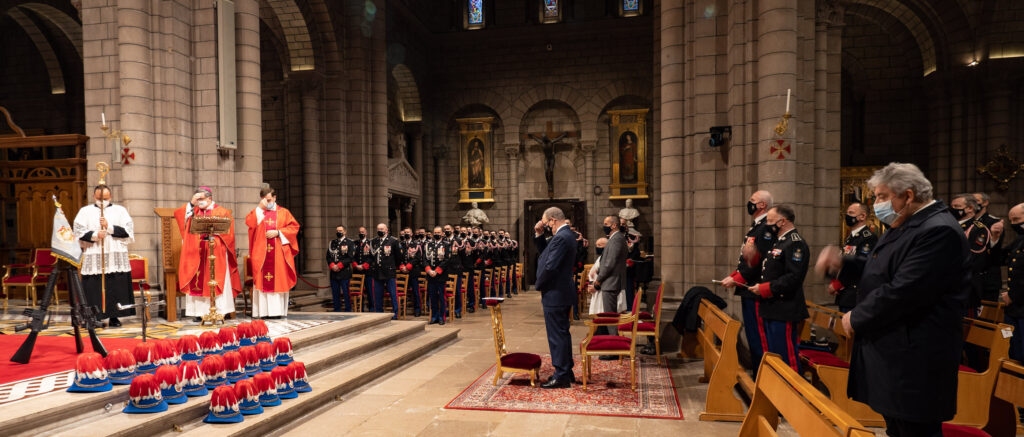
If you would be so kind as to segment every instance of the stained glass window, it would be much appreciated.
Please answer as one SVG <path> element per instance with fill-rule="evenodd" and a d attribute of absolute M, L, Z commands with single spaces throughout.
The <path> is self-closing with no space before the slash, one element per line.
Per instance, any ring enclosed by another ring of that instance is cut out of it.
<path fill-rule="evenodd" d="M 544 0 L 543 8 L 543 13 L 545 17 L 559 17 L 559 4 L 558 0 Z"/>
<path fill-rule="evenodd" d="M 634 12 L 639 11 L 640 4 L 640 0 L 622 0 L 622 8 L 624 12 Z"/>
<path fill-rule="evenodd" d="M 483 0 L 468 0 L 468 23 L 471 25 L 481 25 L 484 23 Z"/>

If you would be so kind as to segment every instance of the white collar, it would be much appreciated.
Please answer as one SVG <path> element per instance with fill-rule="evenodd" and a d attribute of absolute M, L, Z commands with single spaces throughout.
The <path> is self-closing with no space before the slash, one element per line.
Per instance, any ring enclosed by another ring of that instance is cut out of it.
<path fill-rule="evenodd" d="M 754 220 L 755 223 L 759 223 L 765 219 L 767 215 L 767 212 L 764 213 L 756 217 Z"/>
<path fill-rule="evenodd" d="M 563 224 L 558 227 L 555 231 L 553 235 L 556 235 L 560 230 L 562 228 L 568 225 L 564 221 Z"/>
<path fill-rule="evenodd" d="M 958 223 L 962 225 L 969 221 L 974 220 L 971 218 L 966 218 L 962 220 L 957 221 L 959 222 Z"/>
<path fill-rule="evenodd" d="M 934 199 L 928 203 L 924 205 L 920 208 L 915 211 L 912 215 L 914 215 L 925 209 L 929 207 L 933 204 L 937 202 Z"/>
<path fill-rule="evenodd" d="M 850 231 L 850 235 L 857 235 L 862 230 L 866 227 L 866 224 L 864 224 Z"/>
<path fill-rule="evenodd" d="M 784 237 L 790 233 L 796 230 L 796 228 L 794 227 L 784 232 L 780 235 L 777 237 L 780 239 Z"/>

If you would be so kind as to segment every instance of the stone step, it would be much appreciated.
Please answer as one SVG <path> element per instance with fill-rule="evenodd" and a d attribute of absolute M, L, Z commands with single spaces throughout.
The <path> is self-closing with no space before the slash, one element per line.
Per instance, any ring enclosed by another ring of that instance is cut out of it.
<path fill-rule="evenodd" d="M 121 407 L 128 398 L 128 386 L 115 386 L 112 391 L 95 393 L 69 393 L 64 391 L 56 392 L 18 402 L 14 407 L 0 408 L 0 429 L 4 430 L 4 435 L 36 435 L 43 429 L 52 429 L 70 423 L 74 423 L 85 417 L 106 414 L 120 413 Z M 336 342 L 344 338 L 358 336 L 359 333 L 371 331 L 384 326 L 389 326 L 390 316 L 386 314 L 361 314 L 356 317 L 295 332 L 289 335 L 296 353 L 300 353 L 321 343 Z M 104 412 L 107 404 L 111 404 L 110 413 Z"/>
<path fill-rule="evenodd" d="M 49 435 L 79 437 L 95 435 L 122 436 L 154 435 L 177 429 L 194 422 L 199 423 L 209 410 L 209 396 L 191 399 L 186 404 L 173 406 L 164 412 L 152 414 L 125 414 L 121 412 L 123 402 L 118 403 L 108 412 L 101 412 L 78 418 L 58 428 L 42 430 Z M 393 322 L 364 331 L 358 334 L 323 343 L 309 350 L 296 351 L 295 356 L 297 360 L 305 362 L 310 377 L 317 376 L 327 369 L 345 362 L 361 359 L 382 347 L 405 342 L 409 339 L 422 336 L 425 324 L 421 322 Z"/>
<path fill-rule="evenodd" d="M 458 335 L 458 330 L 439 329 L 426 332 L 371 356 L 326 370 L 308 379 L 314 392 L 300 393 L 298 399 L 284 400 L 282 406 L 265 408 L 263 415 L 245 416 L 244 422 L 232 424 L 211 424 L 203 423 L 201 418 L 186 426 L 181 427 L 182 432 L 168 432 L 163 435 L 196 437 L 221 436 L 245 436 L 266 435 L 271 432 L 288 426 L 323 406 L 335 401 L 338 397 L 367 385 L 397 369 L 414 362 L 421 357 L 456 340 Z"/>

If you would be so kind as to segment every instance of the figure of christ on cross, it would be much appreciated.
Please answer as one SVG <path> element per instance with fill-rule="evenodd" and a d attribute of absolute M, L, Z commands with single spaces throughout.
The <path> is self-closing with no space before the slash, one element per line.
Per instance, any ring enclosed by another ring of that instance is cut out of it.
<path fill-rule="evenodd" d="M 576 132 L 560 132 L 556 138 L 556 132 L 553 131 L 553 123 L 549 120 L 546 124 L 546 131 L 542 133 L 528 133 L 527 137 L 534 140 L 540 145 L 545 156 L 545 176 L 547 184 L 549 198 L 554 198 L 554 182 L 553 178 L 556 158 L 556 153 L 555 146 L 559 144 L 565 144 L 561 140 L 568 137 L 577 137 Z"/>

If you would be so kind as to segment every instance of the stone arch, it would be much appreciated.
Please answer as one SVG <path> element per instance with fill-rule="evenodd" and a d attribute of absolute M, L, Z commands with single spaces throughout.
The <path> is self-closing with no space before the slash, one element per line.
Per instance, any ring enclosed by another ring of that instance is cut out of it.
<path fill-rule="evenodd" d="M 66 91 L 63 72 L 60 63 L 56 54 L 46 37 L 33 20 L 20 9 L 16 7 L 12 7 L 7 11 L 7 15 L 11 17 L 23 30 L 32 41 L 39 53 L 47 69 L 52 94 L 64 94 Z"/>
<path fill-rule="evenodd" d="M 417 121 L 422 121 L 422 107 L 418 87 L 411 70 L 403 64 L 399 64 L 394 67 L 392 71 L 392 75 L 399 86 L 397 92 L 399 107 L 399 111 L 404 122 Z"/>
<path fill-rule="evenodd" d="M 288 48 L 289 71 L 315 70 L 316 57 L 307 22 L 294 0 L 263 0 L 273 11 L 281 27 L 282 33 Z"/>
<path fill-rule="evenodd" d="M 465 108 L 473 106 L 485 107 L 494 112 L 497 117 L 496 125 L 504 127 L 503 122 L 508 119 L 507 115 L 509 111 L 509 104 L 506 99 L 497 93 L 489 89 L 477 89 L 463 93 L 452 99 L 446 102 L 439 114 L 446 114 L 445 122 L 449 125 L 455 124 L 454 120 Z M 504 144 L 504 139 L 496 135 L 494 139 L 496 147 Z M 503 130 L 505 138 L 513 139 L 514 137 L 508 135 L 508 130 Z M 518 139 L 514 141 L 518 144 Z"/>
<path fill-rule="evenodd" d="M 601 126 L 600 119 L 609 106 L 625 97 L 631 96 L 648 102 L 649 108 L 652 101 L 652 88 L 650 82 L 625 81 L 613 81 L 604 84 L 597 90 L 591 98 L 587 108 L 596 108 L 589 126 L 593 129 L 593 137 L 598 138 L 600 134 L 598 130 Z"/>
<path fill-rule="evenodd" d="M 596 137 L 592 136 L 595 127 L 591 125 L 599 108 L 593 108 L 590 101 L 574 88 L 562 85 L 552 84 L 546 84 L 534 88 L 522 94 L 514 103 L 510 105 L 508 113 L 502 116 L 507 120 L 517 120 L 521 121 L 528 111 L 540 102 L 552 100 L 563 102 L 569 106 L 581 120 L 581 141 L 593 141 Z M 513 138 L 518 141 L 522 134 L 519 130 L 518 124 L 506 130 L 507 138 Z"/>
<path fill-rule="evenodd" d="M 864 7 L 873 8 L 884 12 L 896 18 L 913 36 L 921 53 L 923 76 L 926 76 L 937 70 L 937 62 L 936 45 L 929 29 L 924 20 L 913 10 L 897 0 L 853 0 L 846 12 L 855 13 L 858 9 L 856 5 Z"/>
<path fill-rule="evenodd" d="M 536 102 L 524 111 L 517 124 L 522 146 L 521 152 L 524 157 L 520 162 L 523 177 L 519 181 L 518 192 L 526 198 L 547 198 L 546 154 L 538 142 L 525 137 L 531 132 L 544 132 L 550 123 L 554 132 L 583 131 L 582 118 L 576 108 L 566 101 L 559 99 L 544 99 Z M 553 193 L 556 198 L 573 198 L 586 196 L 586 163 L 578 145 L 584 139 L 580 137 L 564 140 L 562 146 L 556 145 L 554 149 Z M 572 146 L 572 151 L 567 150 L 566 146 Z"/>
<path fill-rule="evenodd" d="M 41 3 L 26 3 L 18 5 L 18 7 L 27 9 L 50 22 L 61 31 L 74 47 L 80 58 L 82 57 L 82 51 L 83 41 L 81 24 L 64 12 L 50 5 Z"/>

